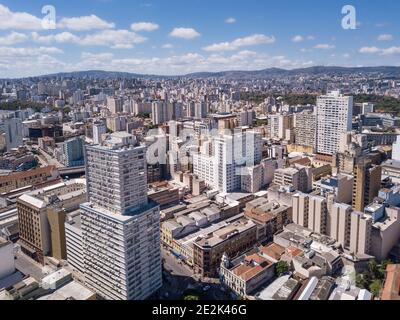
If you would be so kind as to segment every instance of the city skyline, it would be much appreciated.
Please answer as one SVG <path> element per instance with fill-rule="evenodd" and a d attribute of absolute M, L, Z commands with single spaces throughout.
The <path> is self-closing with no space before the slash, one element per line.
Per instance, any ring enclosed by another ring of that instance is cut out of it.
<path fill-rule="evenodd" d="M 45 2 L 0 0 L 0 300 L 88 301 L 93 300 L 147 301 L 152 316 L 236 315 L 252 317 L 253 301 L 292 301 L 357 301 L 400 300 L 400 83 L 399 2 L 355 0 L 350 3 L 339 0 L 268 1 L 98 0 Z M 198 301 L 195 306 L 182 301 Z"/>
<path fill-rule="evenodd" d="M 187 4 L 179 0 L 170 2 L 158 1 L 134 1 L 130 2 L 95 0 L 65 4 L 60 1 L 53 1 L 56 15 L 56 30 L 44 30 L 42 24 L 42 4 L 2 0 L 0 4 L 0 73 L 3 78 L 11 78 L 42 75 L 51 73 L 90 70 L 123 71 L 142 74 L 168 75 L 182 75 L 194 72 L 209 72 L 233 70 L 259 70 L 273 67 L 291 69 L 321 65 L 353 67 L 362 66 L 399 65 L 397 58 L 400 52 L 396 35 L 400 27 L 395 17 L 400 5 L 392 1 L 375 2 L 355 1 L 348 3 L 337 1 L 321 4 L 315 1 L 304 1 L 300 4 L 284 1 L 279 3 L 251 1 L 244 4 L 221 1 L 217 3 L 193 1 Z M 352 5 L 356 10 L 356 30 L 347 30 L 342 28 L 342 8 L 346 5 Z"/>

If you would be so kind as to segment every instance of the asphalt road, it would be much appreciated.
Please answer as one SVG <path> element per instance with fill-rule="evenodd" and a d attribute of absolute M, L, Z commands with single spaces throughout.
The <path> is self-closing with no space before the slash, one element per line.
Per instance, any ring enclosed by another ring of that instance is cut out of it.
<path fill-rule="evenodd" d="M 200 277 L 194 274 L 193 270 L 188 266 L 179 260 L 167 250 L 163 248 L 162 250 L 163 266 L 163 286 L 160 290 L 158 296 L 153 298 L 164 300 L 177 300 L 182 299 L 182 296 L 188 291 L 196 293 L 204 299 L 209 300 L 231 300 L 232 298 L 229 291 L 221 286 L 218 279 L 200 279 Z"/>

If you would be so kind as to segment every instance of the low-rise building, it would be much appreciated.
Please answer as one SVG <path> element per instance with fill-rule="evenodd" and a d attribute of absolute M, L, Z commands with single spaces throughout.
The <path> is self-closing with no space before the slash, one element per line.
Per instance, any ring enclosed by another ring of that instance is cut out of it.
<path fill-rule="evenodd" d="M 274 277 L 275 273 L 274 263 L 273 263 L 264 257 L 259 253 L 252 253 L 254 254 L 247 255 L 232 265 L 228 256 L 224 255 L 222 258 L 219 274 L 222 283 L 227 286 L 240 297 L 245 297 L 255 292 L 260 286 L 264 285 Z"/>
<path fill-rule="evenodd" d="M 0 193 L 4 193 L 8 192 L 28 186 L 30 186 L 48 181 L 58 179 L 59 174 L 54 166 L 49 166 L 45 167 L 37 168 L 27 171 L 12 173 L 5 175 L 0 175 Z"/>
<path fill-rule="evenodd" d="M 260 241 L 272 238 L 274 234 L 283 230 L 283 227 L 292 221 L 292 208 L 284 205 L 280 205 L 279 203 L 274 201 L 270 202 L 265 198 L 258 198 L 246 204 L 245 212 L 245 216 L 253 221 L 257 224 L 258 228 L 258 232 L 257 236 Z"/>
<path fill-rule="evenodd" d="M 224 253 L 231 257 L 239 256 L 253 247 L 257 241 L 257 227 L 254 222 L 242 217 L 211 233 L 200 236 L 194 241 L 193 253 L 194 253 L 193 261 L 195 271 L 205 277 L 212 277 L 217 275 L 221 260 Z"/>
<path fill-rule="evenodd" d="M 386 273 L 386 277 L 384 287 L 381 294 L 381 300 L 400 300 L 400 264 L 390 264 L 387 266 Z"/>

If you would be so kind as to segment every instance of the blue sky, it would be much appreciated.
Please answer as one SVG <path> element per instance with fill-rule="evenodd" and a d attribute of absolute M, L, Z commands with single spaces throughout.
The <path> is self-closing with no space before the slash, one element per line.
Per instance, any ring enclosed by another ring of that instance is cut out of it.
<path fill-rule="evenodd" d="M 391 0 L 326 1 L 314 0 L 293 1 L 225 0 L 90 0 L 48 1 L 0 0 L 0 78 L 36 75 L 62 71 L 98 69 L 158 74 L 182 74 L 199 71 L 250 70 L 277 67 L 289 69 L 319 65 L 359 66 L 400 65 L 400 23 L 399 19 L 400 2 Z M 343 30 L 341 23 L 343 16 L 341 10 L 344 5 L 353 5 L 357 10 L 357 30 Z M 46 4 L 53 5 L 56 10 L 56 30 L 45 30 L 42 26 L 42 7 Z"/>

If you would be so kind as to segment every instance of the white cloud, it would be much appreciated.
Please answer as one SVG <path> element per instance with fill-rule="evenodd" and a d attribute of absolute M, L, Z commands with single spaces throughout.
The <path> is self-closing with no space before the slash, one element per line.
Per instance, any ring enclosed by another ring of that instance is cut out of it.
<path fill-rule="evenodd" d="M 63 51 L 57 48 L 53 47 L 20 47 L 16 48 L 16 47 L 1 46 L 0 49 L 0 58 L 3 58 L 8 57 L 13 58 L 22 57 L 27 58 L 35 56 L 45 55 L 50 54 L 59 54 L 63 53 Z"/>
<path fill-rule="evenodd" d="M 81 36 L 76 35 L 69 32 L 64 32 L 56 34 L 42 36 L 35 32 L 32 33 L 32 38 L 35 42 L 44 43 L 50 43 L 54 42 L 59 43 L 69 43 L 76 44 L 84 46 L 108 46 L 115 49 L 129 49 L 133 48 L 135 44 L 144 43 L 147 39 L 133 32 L 126 30 L 104 30 L 93 34 L 89 34 Z"/>
<path fill-rule="evenodd" d="M 392 41 L 393 39 L 393 35 L 389 34 L 383 34 L 378 36 L 378 41 Z"/>
<path fill-rule="evenodd" d="M 0 47 L 0 72 L 2 76 L 6 73 L 11 77 L 18 77 L 38 75 L 63 70 L 69 67 L 67 64 L 59 60 L 52 55 L 57 54 L 61 54 L 62 50 L 52 47 L 43 47 L 35 48 L 29 47 L 23 48 L 7 47 Z"/>
<path fill-rule="evenodd" d="M 297 35 L 292 38 L 292 42 L 299 43 L 299 42 L 303 42 L 305 40 L 303 36 L 299 35 Z"/>
<path fill-rule="evenodd" d="M 106 60 L 110 60 L 115 56 L 111 53 L 100 53 L 96 54 L 88 52 L 82 52 L 81 57 L 82 59 L 86 60 L 91 59 Z"/>
<path fill-rule="evenodd" d="M 381 54 L 385 56 L 390 55 L 395 55 L 400 54 L 400 47 L 389 47 L 391 48 L 383 49 L 382 50 Z"/>
<path fill-rule="evenodd" d="M 159 25 L 155 23 L 149 22 L 137 22 L 139 23 L 134 23 L 131 25 L 131 29 L 136 32 L 142 31 L 146 31 L 150 32 L 159 29 Z"/>
<path fill-rule="evenodd" d="M 172 49 L 174 46 L 172 44 L 168 43 L 161 46 L 163 47 L 161 48 L 166 49 Z"/>
<path fill-rule="evenodd" d="M 95 53 L 97 54 L 87 52 L 83 52 L 81 55 L 81 60 L 76 67 L 82 69 L 80 70 L 88 69 L 107 68 L 107 67 L 115 56 L 111 53 Z"/>
<path fill-rule="evenodd" d="M 239 38 L 231 42 L 224 42 L 211 45 L 203 48 L 204 51 L 213 52 L 230 51 L 234 51 L 239 49 L 242 47 L 259 45 L 264 44 L 273 44 L 276 40 L 274 36 L 268 36 L 261 34 L 255 34 L 250 36 L 242 38 Z"/>
<path fill-rule="evenodd" d="M 376 47 L 362 47 L 359 51 L 360 53 L 365 54 L 375 54 L 381 52 L 381 49 L 380 49 Z"/>
<path fill-rule="evenodd" d="M 192 28 L 174 28 L 170 34 L 170 36 L 177 38 L 180 38 L 188 40 L 194 39 L 200 36 L 201 34 L 194 29 Z"/>
<path fill-rule="evenodd" d="M 73 43 L 77 44 L 81 41 L 80 37 L 77 36 L 69 32 L 63 32 L 61 33 L 42 36 L 36 32 L 32 32 L 32 40 L 39 43 L 50 43 L 54 42 L 59 43 Z"/>
<path fill-rule="evenodd" d="M 22 12 L 13 12 L 7 7 L 1 4 L 0 5 L 0 29 L 4 30 L 8 29 L 37 30 L 42 29 L 42 20 L 35 16 L 28 13 Z"/>
<path fill-rule="evenodd" d="M 298 43 L 302 42 L 306 40 L 310 41 L 315 39 L 316 38 L 312 35 L 304 36 L 300 35 L 296 35 L 290 40 L 293 42 Z"/>
<path fill-rule="evenodd" d="M 135 44 L 144 43 L 147 39 L 133 32 L 126 30 L 105 30 L 98 33 L 94 34 L 87 35 L 81 39 L 80 44 L 84 45 L 101 46 L 110 46 L 116 49 L 128 49 L 133 48 Z"/>
<path fill-rule="evenodd" d="M 230 17 L 226 19 L 225 22 L 225 23 L 229 24 L 233 24 L 237 22 L 237 20 L 235 18 L 231 17 Z"/>
<path fill-rule="evenodd" d="M 325 50 L 327 50 L 334 49 L 335 47 L 334 45 L 324 44 L 319 44 L 313 47 L 316 49 Z"/>
<path fill-rule="evenodd" d="M 106 21 L 100 18 L 95 15 L 89 15 L 91 16 L 86 16 L 67 18 L 62 18 L 58 25 L 59 28 L 63 28 L 75 31 L 81 31 L 110 29 L 115 28 L 115 24 Z"/>
<path fill-rule="evenodd" d="M 400 47 L 396 47 L 394 46 L 392 47 L 387 48 L 369 47 L 362 47 L 359 51 L 360 53 L 365 54 L 378 54 L 384 56 L 396 55 L 400 54 Z"/>
<path fill-rule="evenodd" d="M 10 33 L 10 34 L 3 37 L 0 37 L 0 44 L 5 46 L 12 45 L 23 42 L 27 40 L 28 40 L 28 36 L 26 34 L 15 32 Z"/>

